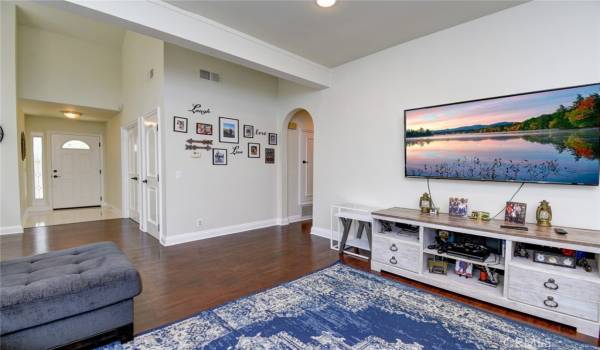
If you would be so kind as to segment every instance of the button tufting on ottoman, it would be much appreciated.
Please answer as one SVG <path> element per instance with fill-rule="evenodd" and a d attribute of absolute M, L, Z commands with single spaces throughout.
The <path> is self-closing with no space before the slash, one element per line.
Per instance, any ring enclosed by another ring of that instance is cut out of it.
<path fill-rule="evenodd" d="M 0 329 L 2 348 L 48 348 L 64 345 L 133 323 L 132 298 L 141 293 L 141 282 L 138 272 L 116 245 L 110 242 L 102 242 L 8 261 L 0 262 Z M 44 337 L 43 341 L 27 339 L 33 337 Z"/>

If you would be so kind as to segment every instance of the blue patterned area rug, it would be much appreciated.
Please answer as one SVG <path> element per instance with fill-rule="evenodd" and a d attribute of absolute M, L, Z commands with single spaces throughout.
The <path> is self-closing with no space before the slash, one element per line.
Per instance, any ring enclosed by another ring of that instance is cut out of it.
<path fill-rule="evenodd" d="M 332 266 L 285 284 L 200 313 L 192 317 L 145 333 L 126 344 L 113 343 L 104 349 L 353 349 L 558 349 L 596 349 L 595 347 L 574 341 L 562 336 L 500 317 L 427 292 L 337 263 Z"/>

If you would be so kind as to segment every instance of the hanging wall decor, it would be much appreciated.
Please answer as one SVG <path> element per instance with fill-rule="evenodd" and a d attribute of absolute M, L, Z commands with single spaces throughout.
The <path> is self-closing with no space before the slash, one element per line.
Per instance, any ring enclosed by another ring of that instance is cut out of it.
<path fill-rule="evenodd" d="M 186 141 L 186 142 L 191 144 L 196 143 L 198 143 L 206 145 L 211 145 L 213 144 L 213 140 L 195 140 L 191 138 L 187 140 Z"/>
<path fill-rule="evenodd" d="M 259 130 L 260 129 L 256 129 L 255 131 L 255 135 L 266 136 L 267 134 L 267 132 Z"/>
<path fill-rule="evenodd" d="M 221 117 L 219 119 L 219 142 L 226 143 L 239 143 L 239 120 L 231 118 Z"/>
<path fill-rule="evenodd" d="M 237 145 L 233 147 L 231 152 L 229 153 L 232 155 L 243 154 L 243 151 L 241 150 L 239 145 Z"/>
<path fill-rule="evenodd" d="M 258 143 L 248 143 L 248 158 L 259 158 L 261 157 L 260 153 L 260 149 L 261 145 Z"/>
<path fill-rule="evenodd" d="M 268 136 L 268 144 L 271 145 L 277 145 L 277 134 L 275 133 L 269 133 Z"/>
<path fill-rule="evenodd" d="M 207 114 L 211 112 L 209 108 L 202 109 L 202 105 L 200 104 L 193 104 L 191 109 L 189 110 L 188 111 L 194 114 L 199 113 L 202 115 Z"/>
<path fill-rule="evenodd" d="M 225 149 L 215 149 L 217 148 L 213 149 L 213 165 L 227 165 L 227 150 Z"/>
<path fill-rule="evenodd" d="M 213 129 L 212 124 L 198 123 L 196 123 L 196 133 L 202 135 L 213 135 Z"/>
<path fill-rule="evenodd" d="M 244 134 L 244 138 L 254 138 L 254 126 L 250 125 L 244 125 L 243 128 Z"/>
<path fill-rule="evenodd" d="M 188 121 L 188 119 L 183 117 L 174 116 L 173 127 L 173 131 L 176 132 L 187 133 Z"/>
<path fill-rule="evenodd" d="M 205 146 L 201 146 L 189 144 L 186 144 L 185 146 L 185 150 L 206 150 L 208 151 L 212 149 L 211 146 L 207 145 Z"/>
<path fill-rule="evenodd" d="M 268 164 L 274 164 L 275 160 L 275 149 L 271 148 L 265 148 L 265 163 Z"/>

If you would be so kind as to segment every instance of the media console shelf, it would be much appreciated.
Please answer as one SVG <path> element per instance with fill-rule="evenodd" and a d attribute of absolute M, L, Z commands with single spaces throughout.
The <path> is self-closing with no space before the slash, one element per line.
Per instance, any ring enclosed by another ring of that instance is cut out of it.
<path fill-rule="evenodd" d="M 385 271 L 477 299 L 574 327 L 581 333 L 598 338 L 600 331 L 600 272 L 597 267 L 600 254 L 600 231 L 565 228 L 569 233 L 565 235 L 555 234 L 554 229 L 528 224 L 528 231 L 520 231 L 501 228 L 503 221 L 495 220 L 484 222 L 463 218 L 452 217 L 446 214 L 435 215 L 421 214 L 419 210 L 399 208 L 392 208 L 372 212 L 373 228 L 373 244 L 371 258 L 371 270 Z M 492 254 L 483 262 L 449 254 L 428 248 L 434 241 L 438 230 L 444 230 L 502 243 L 497 254 Z M 594 255 L 597 261 L 591 260 L 592 272 L 587 272 L 579 265 L 574 269 L 533 262 L 531 253 L 529 258 L 514 256 L 516 243 L 583 251 Z M 447 275 L 430 273 L 427 265 L 429 258 L 446 258 L 449 262 Z M 499 281 L 497 286 L 486 285 L 478 281 L 479 272 L 477 268 L 484 269 L 484 265 L 498 273 Z M 454 273 L 454 264 L 456 260 L 474 263 L 473 278 L 466 278 Z M 408 233 L 403 228 L 403 224 L 412 226 Z"/>

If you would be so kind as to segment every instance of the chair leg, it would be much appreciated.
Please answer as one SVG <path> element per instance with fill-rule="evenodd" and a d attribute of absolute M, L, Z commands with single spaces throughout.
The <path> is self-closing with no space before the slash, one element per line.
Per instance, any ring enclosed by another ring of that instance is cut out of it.
<path fill-rule="evenodd" d="M 121 327 L 117 329 L 119 339 L 121 343 L 126 343 L 134 339 L 133 330 L 133 323 L 131 323 Z"/>

